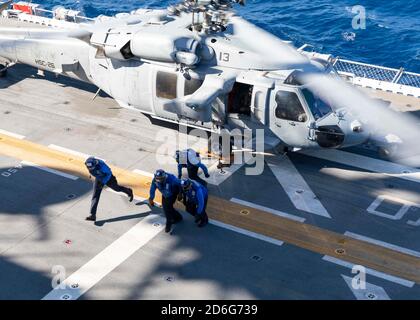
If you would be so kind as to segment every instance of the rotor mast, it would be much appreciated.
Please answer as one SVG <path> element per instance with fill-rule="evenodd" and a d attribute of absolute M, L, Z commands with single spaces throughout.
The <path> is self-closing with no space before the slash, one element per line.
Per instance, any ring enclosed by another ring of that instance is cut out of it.
<path fill-rule="evenodd" d="M 245 0 L 184 0 L 179 3 L 168 7 L 168 11 L 169 15 L 174 15 L 178 16 L 184 13 L 192 13 L 192 24 L 191 26 L 192 30 L 208 34 L 221 32 L 225 30 L 228 23 L 229 19 L 232 14 L 232 9 L 234 4 L 245 5 Z"/>

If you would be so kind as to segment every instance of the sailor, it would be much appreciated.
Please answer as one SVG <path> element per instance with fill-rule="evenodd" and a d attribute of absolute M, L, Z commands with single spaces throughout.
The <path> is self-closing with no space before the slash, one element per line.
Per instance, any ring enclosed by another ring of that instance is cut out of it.
<path fill-rule="evenodd" d="M 166 218 L 166 225 L 165 232 L 168 233 L 171 231 L 172 225 L 177 223 L 183 220 L 182 216 L 179 212 L 174 209 L 174 205 L 181 191 L 180 186 L 180 180 L 175 177 L 174 175 L 167 173 L 164 170 L 160 169 L 156 171 L 150 189 L 149 203 L 152 207 L 154 205 L 154 201 L 156 189 L 160 191 L 162 195 L 162 205 Z"/>
<path fill-rule="evenodd" d="M 181 150 L 177 150 L 175 154 L 175 158 L 178 164 L 178 178 L 181 179 L 182 175 L 182 169 L 187 167 L 188 176 L 189 178 L 198 182 L 207 188 L 207 182 L 202 179 L 198 176 L 198 172 L 200 167 L 204 173 L 206 178 L 210 177 L 207 167 L 201 162 L 200 154 L 192 149 Z"/>
<path fill-rule="evenodd" d="M 186 208 L 186 211 L 195 217 L 195 221 L 198 227 L 203 227 L 208 224 L 208 217 L 206 211 L 207 204 L 208 200 L 208 193 L 207 188 L 195 181 L 190 179 L 181 179 L 182 196 L 183 202 Z"/>
<path fill-rule="evenodd" d="M 85 164 L 91 176 L 95 177 L 95 181 L 93 187 L 93 193 L 91 205 L 90 216 L 85 219 L 91 221 L 96 221 L 96 217 L 97 209 L 101 193 L 105 185 L 117 192 L 123 192 L 129 197 L 129 201 L 132 202 L 133 200 L 133 190 L 119 185 L 116 178 L 107 164 L 102 160 L 98 159 L 94 157 L 90 157 L 86 160 Z"/>

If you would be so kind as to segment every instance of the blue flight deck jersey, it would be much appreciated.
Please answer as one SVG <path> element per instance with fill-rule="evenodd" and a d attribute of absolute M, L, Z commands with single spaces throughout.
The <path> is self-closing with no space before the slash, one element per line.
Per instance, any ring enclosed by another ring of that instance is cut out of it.
<path fill-rule="evenodd" d="M 178 176 L 182 176 L 182 169 L 190 167 L 195 166 L 203 170 L 204 173 L 207 177 L 208 173 L 208 170 L 206 166 L 202 163 L 200 157 L 196 155 L 198 154 L 192 149 L 186 149 L 188 150 L 181 151 L 180 156 L 177 160 L 178 164 Z"/>
<path fill-rule="evenodd" d="M 178 195 L 180 188 L 180 180 L 175 177 L 175 176 L 171 174 L 167 174 L 167 177 L 164 183 L 159 183 L 154 180 L 156 179 L 153 179 L 150 189 L 150 198 L 152 201 L 155 197 L 155 194 L 157 188 L 161 193 L 163 197 L 168 198 L 174 195 Z"/>
<path fill-rule="evenodd" d="M 88 172 L 93 176 L 105 185 L 107 183 L 108 183 L 112 176 L 112 172 L 110 168 L 104 161 L 100 160 L 97 166 Z"/>
<path fill-rule="evenodd" d="M 205 208 L 205 204 L 208 197 L 208 192 L 206 187 L 195 181 L 192 181 L 192 188 L 186 192 L 184 194 L 187 203 L 192 203 L 198 206 L 197 210 L 197 214 L 202 214 Z"/>

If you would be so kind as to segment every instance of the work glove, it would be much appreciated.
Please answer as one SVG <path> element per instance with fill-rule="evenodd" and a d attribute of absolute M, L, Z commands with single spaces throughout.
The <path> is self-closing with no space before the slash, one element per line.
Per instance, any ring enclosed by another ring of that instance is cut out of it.
<path fill-rule="evenodd" d="M 153 207 L 155 203 L 154 202 L 153 200 L 149 198 L 148 201 L 150 206 Z"/>

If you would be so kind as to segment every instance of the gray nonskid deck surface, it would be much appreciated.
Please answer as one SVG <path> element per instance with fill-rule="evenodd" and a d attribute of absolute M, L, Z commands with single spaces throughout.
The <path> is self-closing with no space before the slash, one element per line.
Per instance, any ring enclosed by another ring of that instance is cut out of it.
<path fill-rule="evenodd" d="M 172 236 L 160 233 L 99 281 L 81 298 L 86 299 L 355 299 L 354 295 L 342 276 L 353 277 L 351 269 L 323 260 L 323 256 L 288 244 L 275 245 L 211 225 L 202 230 L 195 227 L 191 218 L 184 214 L 185 219 Z M 104 192 L 100 203 L 98 224 L 94 225 L 83 221 L 89 209 L 92 184 L 81 179 L 75 181 L 31 167 L 24 166 L 8 177 L 0 176 L 0 227 L 2 231 L 0 239 L 0 299 L 41 299 L 51 290 L 52 266 L 65 266 L 67 276 L 76 272 L 150 214 L 149 206 L 136 202 L 130 205 L 125 197 L 109 192 Z M 122 109 L 110 98 L 103 95 L 92 101 L 96 88 L 77 82 L 59 78 L 57 83 L 38 77 L 34 69 L 17 66 L 9 71 L 9 77 L 0 80 L 0 129 L 23 135 L 29 140 L 46 146 L 55 145 L 88 154 L 94 154 L 122 168 L 152 172 L 157 169 L 156 152 L 162 153 L 168 162 L 161 167 L 171 171 L 177 170 L 171 154 L 162 149 L 158 136 L 173 129 L 152 125 L 147 117 L 133 111 Z M 244 166 L 220 185 L 210 187 L 212 193 L 227 199 L 235 198 L 304 218 L 307 223 L 340 233 L 350 232 L 420 252 L 419 228 L 408 224 L 408 220 L 420 219 L 420 212 L 413 208 L 402 220 L 392 220 L 368 213 L 367 209 L 379 195 L 387 195 L 420 204 L 420 188 L 418 183 L 300 154 L 292 154 L 288 157 L 332 218 L 328 218 L 297 209 L 268 166 L 260 176 L 245 176 Z M 367 283 L 383 288 L 390 299 L 420 299 L 419 285 L 408 287 L 368 274 Z M 0 156 L 1 173 L 20 165 L 20 161 Z M 378 210 L 392 214 L 399 210 L 398 204 L 383 204 Z M 159 210 L 154 209 L 152 214 L 160 214 Z"/>

